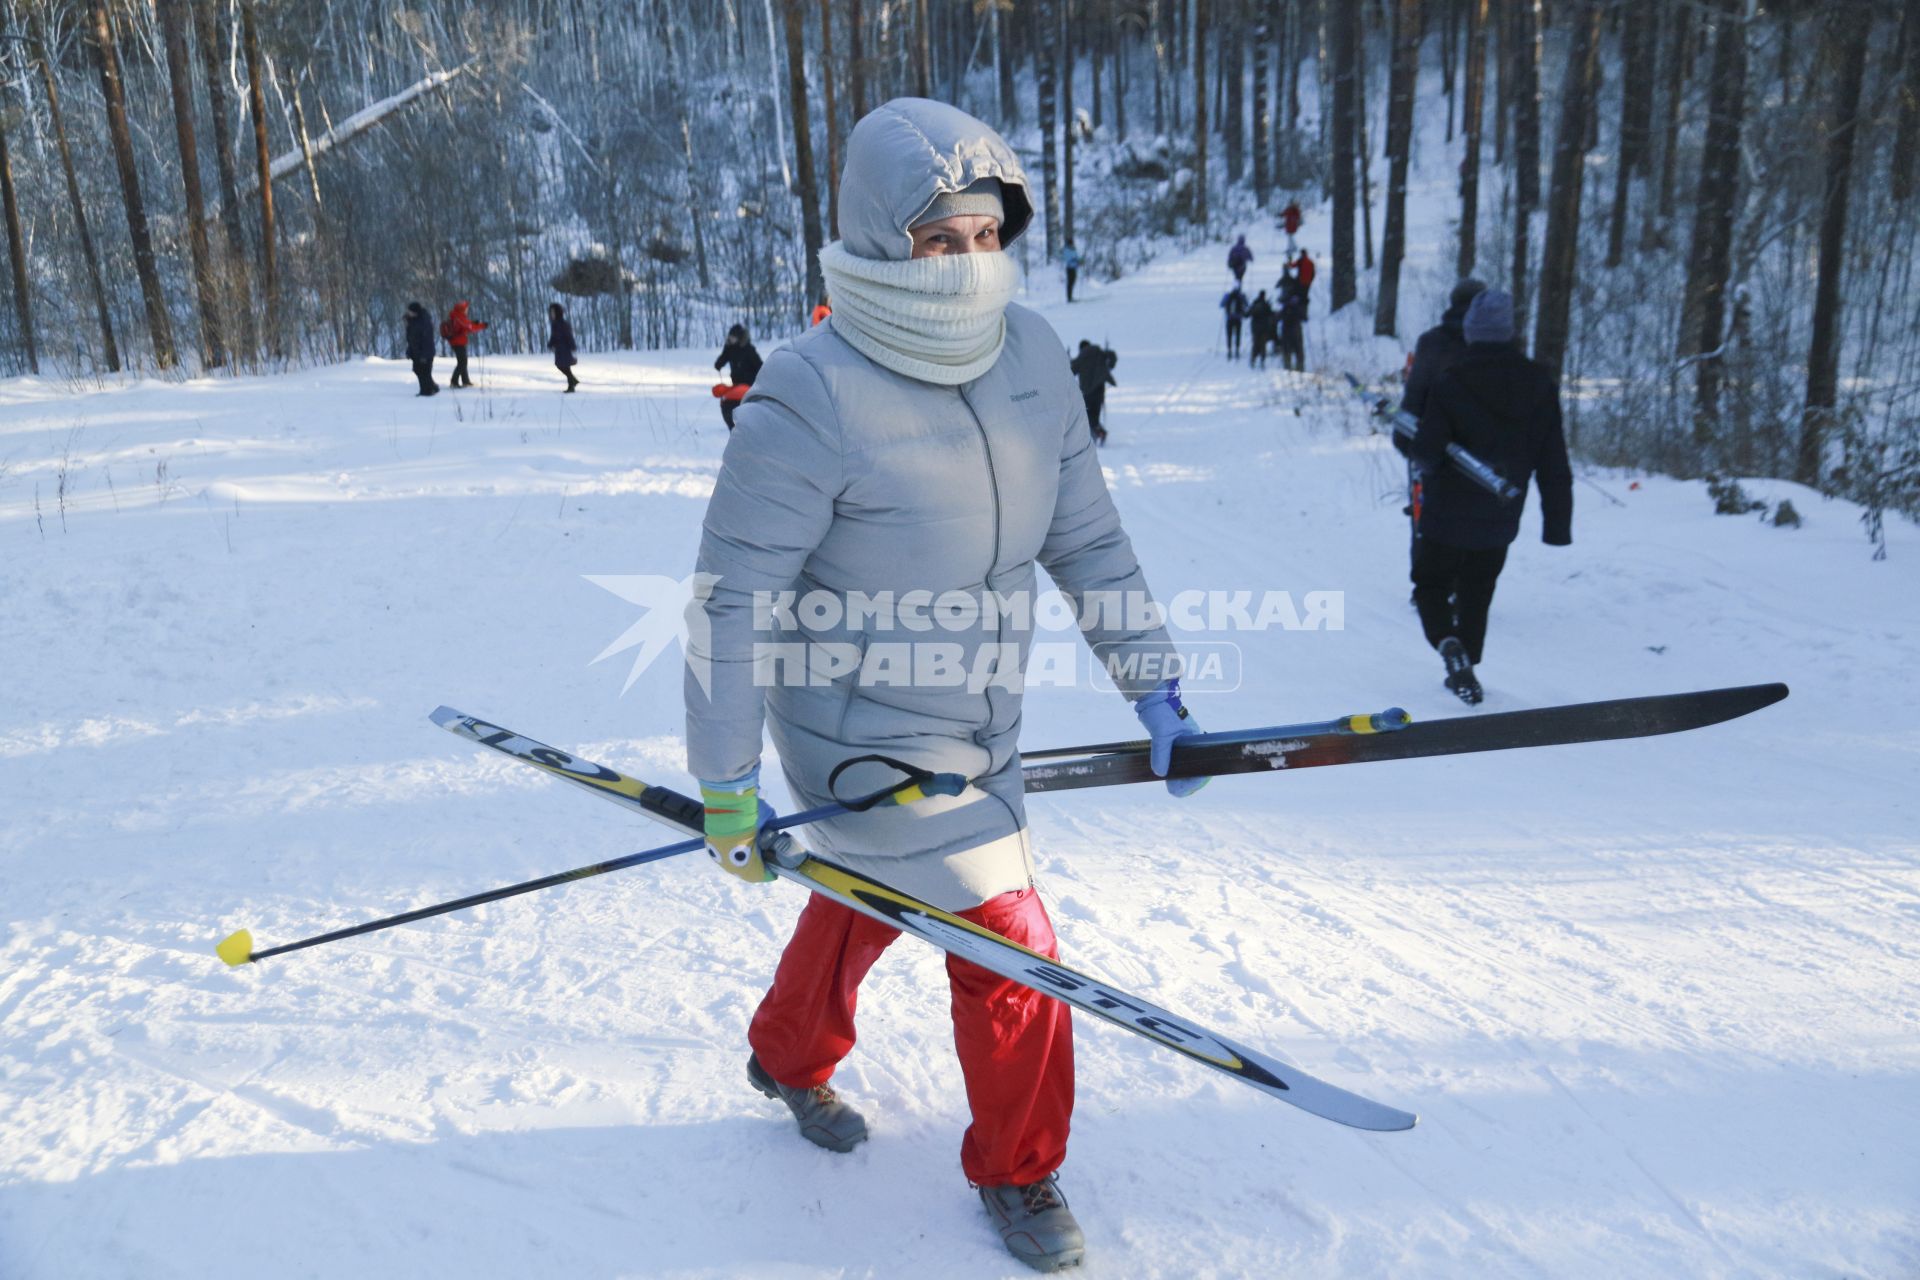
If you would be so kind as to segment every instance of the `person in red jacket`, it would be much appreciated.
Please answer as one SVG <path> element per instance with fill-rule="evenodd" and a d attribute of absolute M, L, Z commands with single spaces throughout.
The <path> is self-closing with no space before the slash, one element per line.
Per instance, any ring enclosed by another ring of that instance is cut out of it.
<path fill-rule="evenodd" d="M 1315 267 L 1312 260 L 1303 248 L 1295 262 L 1298 270 L 1298 279 L 1300 286 L 1303 290 L 1310 291 L 1315 275 Z"/>
<path fill-rule="evenodd" d="M 468 301 L 463 300 L 456 303 L 441 325 L 440 334 L 449 344 L 455 359 L 455 367 L 448 385 L 453 388 L 472 386 L 467 364 L 468 342 L 471 336 L 489 327 L 487 323 L 470 319 Z"/>
<path fill-rule="evenodd" d="M 1295 236 L 1302 222 L 1302 212 L 1296 202 L 1290 202 L 1282 212 L 1281 218 L 1282 226 L 1288 238 L 1287 248 L 1291 252 L 1295 247 Z"/>

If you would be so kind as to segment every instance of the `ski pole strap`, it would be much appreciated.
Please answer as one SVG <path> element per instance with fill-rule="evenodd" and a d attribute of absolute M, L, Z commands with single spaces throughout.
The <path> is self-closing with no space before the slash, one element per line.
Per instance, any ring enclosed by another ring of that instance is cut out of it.
<path fill-rule="evenodd" d="M 956 773 L 936 773 L 881 754 L 866 754 L 843 761 L 833 769 L 828 778 L 829 795 L 849 812 L 862 812 L 876 807 L 910 804 L 935 795 L 958 796 L 970 782 L 964 775 Z M 837 791 L 837 781 L 846 770 L 862 763 L 877 763 L 906 775 L 906 780 L 860 798 L 846 800 Z"/>

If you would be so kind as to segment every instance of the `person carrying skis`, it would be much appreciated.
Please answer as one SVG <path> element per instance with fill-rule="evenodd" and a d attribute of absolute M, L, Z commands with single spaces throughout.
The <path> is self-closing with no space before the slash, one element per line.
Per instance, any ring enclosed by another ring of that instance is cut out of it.
<path fill-rule="evenodd" d="M 1466 278 L 1454 285 L 1439 324 L 1422 333 L 1416 342 L 1406 380 L 1400 408 L 1417 421 L 1424 414 L 1431 388 L 1438 376 L 1453 366 L 1465 352 L 1467 345 L 1462 328 L 1466 311 L 1475 297 L 1487 288 L 1479 279 Z M 1406 510 L 1411 524 L 1410 556 L 1417 553 L 1418 515 L 1423 497 L 1421 473 L 1413 464 L 1410 443 L 1396 432 L 1389 435 L 1394 448 L 1408 458 L 1408 504 Z"/>
<path fill-rule="evenodd" d="M 468 366 L 468 344 L 471 337 L 489 327 L 488 323 L 472 320 L 469 314 L 469 301 L 462 300 L 456 303 L 440 327 L 441 336 L 446 339 L 455 359 L 455 366 L 448 385 L 452 388 L 472 387 Z"/>
<path fill-rule="evenodd" d="M 1280 325 L 1278 343 L 1284 369 L 1304 372 L 1304 327 L 1307 322 L 1309 306 L 1307 288 L 1301 284 L 1294 264 L 1289 264 L 1279 284 L 1278 320 Z"/>
<path fill-rule="evenodd" d="M 687 643 L 687 766 L 702 783 L 708 852 L 722 869 L 750 883 L 770 879 L 755 831 L 769 814 L 757 796 L 763 727 L 771 731 L 794 802 L 808 806 L 898 783 L 899 771 L 864 757 L 873 752 L 974 778 L 964 794 L 829 819 L 807 828 L 821 854 L 1050 957 L 1059 949 L 1035 882 L 1017 745 L 1022 695 L 1016 680 L 921 679 L 875 666 L 869 642 L 890 641 L 867 610 L 904 594 L 1012 599 L 1037 591 L 1036 564 L 1076 603 L 1094 591 L 1151 599 L 1103 477 L 1065 353 L 1047 320 L 1014 304 L 1019 268 L 1002 250 L 1028 229 L 1034 206 L 1015 151 L 989 126 L 946 104 L 903 97 L 876 107 L 850 133 L 839 191 L 841 238 L 819 254 L 837 306 L 834 318 L 774 353 L 740 409 L 704 521 L 697 571 L 712 584 Z M 972 1115 L 959 1160 L 1010 1253 L 1041 1271 L 1079 1263 L 1085 1241 L 1055 1181 L 1065 1155 L 1073 1095 L 1071 1024 L 1066 1006 L 957 957 L 947 960 L 955 1043 Z M 787 1106 L 807 1141 L 844 1152 L 867 1138 L 866 1121 L 827 1083 L 855 1041 L 854 1004 L 861 979 L 898 932 L 817 895 L 808 901 L 748 1030 L 750 1083 Z M 937 640 L 963 671 L 994 655 L 1023 664 L 1031 639 L 1031 611 L 994 607 L 942 621 Z M 1146 724 L 1162 774 L 1175 738 L 1195 728 L 1180 706 L 1177 680 L 1148 685 L 1144 663 L 1115 670 L 1115 682 Z M 1087 639 L 1178 663 L 1168 634 L 1128 610 L 1125 620 L 1094 610 Z M 851 666 L 764 678 L 769 642 L 865 655 Z M 798 589 L 803 603 L 784 625 L 759 601 Z M 881 613 L 893 632 L 911 637 L 910 614 Z"/>
<path fill-rule="evenodd" d="M 727 367 L 731 385 L 721 384 L 713 387 L 713 394 L 719 399 L 722 416 L 730 432 L 735 426 L 734 409 L 745 397 L 761 370 L 763 362 L 743 323 L 736 323 L 728 330 L 726 343 L 713 365 L 716 371 Z"/>
<path fill-rule="evenodd" d="M 566 393 L 573 393 L 579 384 L 572 370 L 576 362 L 576 347 L 574 335 L 562 305 L 556 302 L 548 304 L 549 337 L 546 345 L 552 353 L 555 365 L 567 379 Z"/>
<path fill-rule="evenodd" d="M 407 306 L 405 316 L 405 350 L 418 383 L 417 396 L 428 397 L 437 394 L 439 387 L 432 375 L 432 366 L 436 352 L 433 317 L 419 301 L 410 301 Z"/>
<path fill-rule="evenodd" d="M 1472 298 L 1461 323 L 1466 347 L 1454 364 L 1435 378 L 1426 396 L 1411 456 L 1426 474 L 1412 574 L 1414 600 L 1427 641 L 1443 657 L 1446 687 L 1468 704 L 1478 704 L 1484 695 L 1475 670 L 1481 662 L 1491 600 L 1510 545 L 1518 535 L 1524 499 L 1507 503 L 1447 466 L 1447 445 L 1458 443 L 1525 492 L 1530 476 L 1538 484 L 1545 544 L 1570 546 L 1573 494 L 1557 388 L 1544 367 L 1527 358 L 1514 345 L 1513 301 L 1503 290 L 1484 290 Z"/>
<path fill-rule="evenodd" d="M 1072 303 L 1078 271 L 1082 263 L 1082 256 L 1070 238 L 1065 243 L 1061 256 L 1065 276 L 1066 302 Z"/>
<path fill-rule="evenodd" d="M 1112 375 L 1113 362 L 1109 359 L 1112 353 L 1107 349 L 1082 338 L 1077 353 L 1069 365 L 1078 381 L 1085 406 L 1088 423 L 1096 444 L 1105 445 L 1108 434 L 1101 422 L 1106 386 L 1118 384 Z"/>
<path fill-rule="evenodd" d="M 1237 282 L 1222 298 L 1219 304 L 1225 315 L 1227 359 L 1236 359 L 1240 351 L 1242 326 L 1249 309 L 1248 300 Z"/>
<path fill-rule="evenodd" d="M 1242 284 L 1246 270 L 1254 256 L 1246 241 L 1244 234 L 1237 237 L 1227 256 L 1227 264 L 1234 277 L 1237 287 Z"/>
<path fill-rule="evenodd" d="M 1261 289 L 1249 309 L 1251 347 L 1249 359 L 1250 367 L 1264 367 L 1269 345 L 1277 341 L 1277 318 L 1275 310 L 1265 291 Z"/>

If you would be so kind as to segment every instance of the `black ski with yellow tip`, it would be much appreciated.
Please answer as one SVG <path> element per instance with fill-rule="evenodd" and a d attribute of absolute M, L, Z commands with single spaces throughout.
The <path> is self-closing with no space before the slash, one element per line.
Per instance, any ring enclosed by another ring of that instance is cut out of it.
<path fill-rule="evenodd" d="M 1366 1131 L 1398 1131 L 1414 1127 L 1415 1115 L 1365 1098 L 1219 1036 L 1166 1010 L 862 874 L 804 853 L 788 838 L 787 851 L 770 862 L 777 874 L 847 907 L 920 938 L 948 952 L 1168 1048 L 1322 1118 Z M 435 723 L 464 738 L 499 751 L 679 830 L 697 835 L 702 827 L 702 806 L 677 792 L 647 783 L 444 706 L 432 714 Z"/>

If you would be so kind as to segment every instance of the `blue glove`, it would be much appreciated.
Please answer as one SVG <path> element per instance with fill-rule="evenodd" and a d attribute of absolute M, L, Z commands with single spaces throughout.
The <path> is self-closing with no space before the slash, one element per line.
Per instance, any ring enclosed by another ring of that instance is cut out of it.
<path fill-rule="evenodd" d="M 1150 764 L 1155 775 L 1164 777 L 1168 772 L 1173 744 L 1179 739 L 1202 732 L 1181 702 L 1178 679 L 1165 682 L 1135 703 L 1135 711 L 1151 737 Z M 1204 777 L 1170 778 L 1166 784 L 1169 793 L 1177 797 L 1189 796 L 1203 787 L 1210 779 Z"/>

